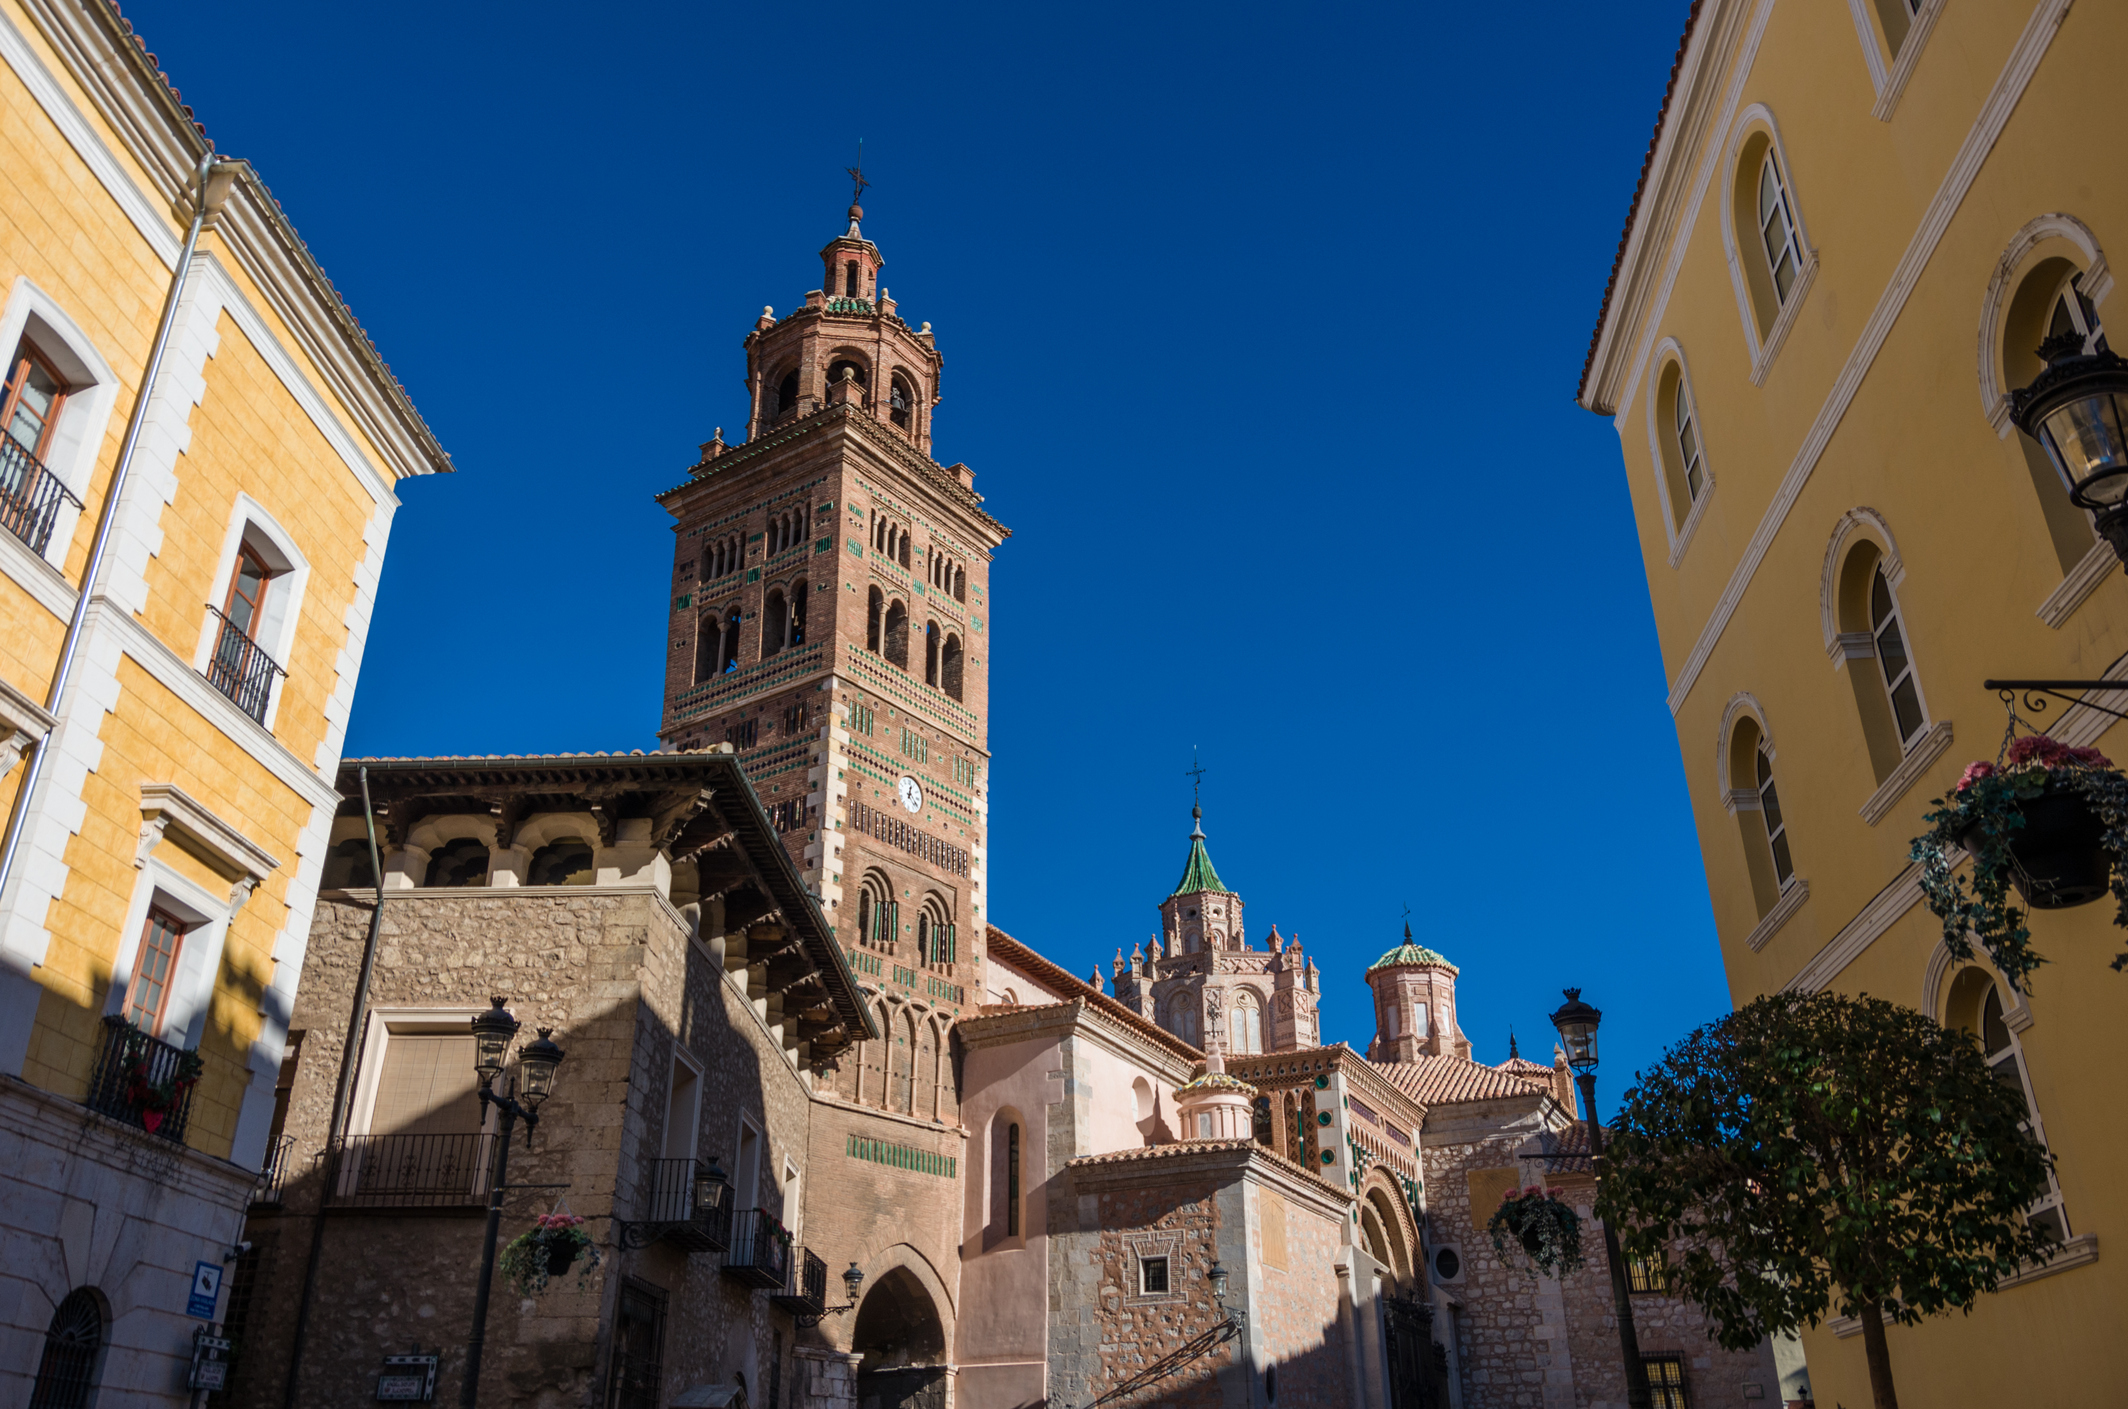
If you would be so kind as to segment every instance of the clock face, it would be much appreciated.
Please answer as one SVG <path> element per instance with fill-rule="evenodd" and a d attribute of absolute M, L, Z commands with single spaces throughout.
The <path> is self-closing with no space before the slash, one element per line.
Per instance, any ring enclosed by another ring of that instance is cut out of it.
<path fill-rule="evenodd" d="M 911 777 L 905 776 L 899 780 L 898 789 L 900 800 L 906 811 L 913 814 L 919 812 L 923 804 L 923 794 L 917 781 Z"/>

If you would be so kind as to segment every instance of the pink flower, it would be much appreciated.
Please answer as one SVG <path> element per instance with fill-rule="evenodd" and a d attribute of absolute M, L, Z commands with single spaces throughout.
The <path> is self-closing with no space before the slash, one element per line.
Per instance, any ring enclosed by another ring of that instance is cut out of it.
<path fill-rule="evenodd" d="M 2036 767 L 2051 769 L 2069 767 L 2112 768 L 2111 762 L 2096 749 L 2071 747 L 2044 734 L 2031 734 L 2012 741 L 2007 750 L 2006 767 L 2013 769 Z"/>
<path fill-rule="evenodd" d="M 1996 770 L 1993 764 L 1983 761 L 1977 761 L 1968 765 L 1957 785 L 1958 791 L 1963 791 L 1971 784 L 1994 774 Z"/>

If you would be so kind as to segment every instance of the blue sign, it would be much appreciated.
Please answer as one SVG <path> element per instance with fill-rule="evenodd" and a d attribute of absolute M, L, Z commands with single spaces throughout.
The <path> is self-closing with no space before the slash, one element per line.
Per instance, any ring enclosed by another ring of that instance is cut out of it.
<path fill-rule="evenodd" d="M 201 1261 L 196 1264 L 187 1305 L 187 1314 L 192 1317 L 210 1320 L 214 1319 L 223 1272 L 221 1264 Z"/>

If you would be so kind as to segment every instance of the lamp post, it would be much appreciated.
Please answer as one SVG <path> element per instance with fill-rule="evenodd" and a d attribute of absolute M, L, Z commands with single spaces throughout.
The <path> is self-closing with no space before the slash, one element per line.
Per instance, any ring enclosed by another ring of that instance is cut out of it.
<path fill-rule="evenodd" d="M 2044 340 L 2037 351 L 2047 364 L 2029 385 L 2010 394 L 2011 417 L 2020 430 L 2040 443 L 2068 487 L 2072 502 L 2094 514 L 2094 529 L 2113 546 L 2117 556 L 2128 563 L 2128 362 L 2105 347 L 2088 347 L 2085 335 L 2071 331 Z"/>
<path fill-rule="evenodd" d="M 857 1305 L 865 1274 L 857 1262 L 853 1261 L 842 1276 L 849 1300 L 846 1304 L 835 1306 L 825 1306 L 819 1315 L 799 1315 L 793 1318 L 797 1327 L 809 1329 L 818 1326 L 828 1316 L 855 1309 Z"/>
<path fill-rule="evenodd" d="M 1597 1034 L 1601 1011 L 1581 1000 L 1579 988 L 1563 989 L 1567 1002 L 1550 1016 L 1560 1035 L 1569 1065 L 1574 1069 L 1584 1109 L 1593 1171 L 1601 1179 L 1602 1136 L 1595 1105 Z M 1614 1228 L 1606 1221 L 1603 1227 L 1603 1237 L 1612 1285 L 1621 1352 L 1624 1360 L 1628 1402 L 1631 1409 L 1652 1409 L 1652 1400 L 1637 1342 L 1627 1275 Z"/>
<path fill-rule="evenodd" d="M 483 1249 L 460 1401 L 464 1409 L 473 1409 L 477 1405 L 480 1370 L 502 1204 L 506 1185 L 509 1140 L 516 1120 L 523 1119 L 529 1148 L 538 1108 L 551 1093 L 556 1069 L 566 1054 L 550 1038 L 551 1029 L 539 1028 L 539 1036 L 519 1052 L 520 1096 L 498 1095 L 492 1085 L 503 1072 L 510 1045 L 521 1026 L 497 995 L 490 1009 L 470 1020 L 475 1042 L 475 1069 L 480 1082 L 478 1097 L 484 1112 L 490 1104 L 498 1110 L 500 1135 L 494 1159 Z"/>
<path fill-rule="evenodd" d="M 1213 1299 L 1219 1307 L 1227 1326 L 1238 1328 L 1248 1315 L 1245 1310 L 1228 1307 L 1226 1303 L 1230 1288 L 1230 1273 L 1216 1260 L 1206 1272 Z"/>

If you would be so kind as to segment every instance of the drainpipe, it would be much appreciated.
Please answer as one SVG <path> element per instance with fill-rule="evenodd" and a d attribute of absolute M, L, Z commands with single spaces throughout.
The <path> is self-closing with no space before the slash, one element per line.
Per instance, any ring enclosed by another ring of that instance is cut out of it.
<path fill-rule="evenodd" d="M 174 269 L 157 330 L 98 521 L 82 582 L 45 701 L 46 710 L 56 716 L 74 665 L 88 611 L 97 591 L 99 576 L 184 291 L 204 224 L 218 214 L 245 162 L 219 156 L 210 150 L 201 156 L 195 175 L 198 192 L 191 221 Z M 44 769 L 56 723 L 37 737 L 8 817 L 4 844 L 0 844 L 0 902 L 4 900 L 32 799 Z"/>
<path fill-rule="evenodd" d="M 343 1135 L 358 1050 L 365 1022 L 367 997 L 378 949 L 385 892 L 366 765 L 359 770 L 375 898 L 344 1040 L 334 1100 L 330 1113 L 324 1165 L 325 1179 L 332 1179 L 336 1165 L 333 1154 Z M 286 1409 L 295 1409 L 297 1377 L 304 1350 L 318 1269 L 321 1261 L 325 1222 L 323 1212 L 328 1190 L 321 1184 L 287 1367 L 283 1403 Z"/>

